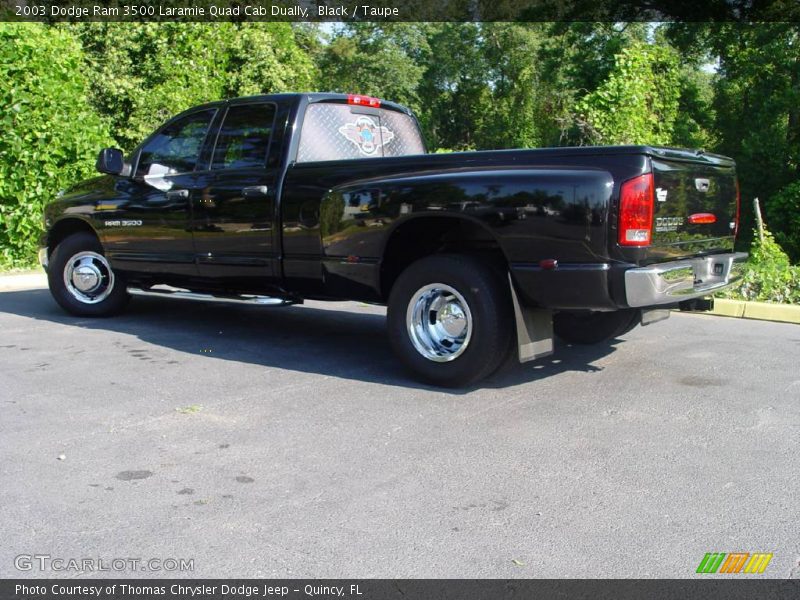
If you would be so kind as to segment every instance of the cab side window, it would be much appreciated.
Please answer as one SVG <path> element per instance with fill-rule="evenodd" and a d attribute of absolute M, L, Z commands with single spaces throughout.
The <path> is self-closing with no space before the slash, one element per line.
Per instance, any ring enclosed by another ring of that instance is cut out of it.
<path fill-rule="evenodd" d="M 216 111 L 214 108 L 194 113 L 171 123 L 156 134 L 145 146 L 141 152 L 136 173 L 137 176 L 145 177 L 149 176 L 153 177 L 190 172 L 194 170 L 211 121 Z"/>
<path fill-rule="evenodd" d="M 213 170 L 228 169 L 264 168 L 266 162 L 275 114 L 275 106 L 270 104 L 231 105 L 226 115 L 218 136 L 212 166 Z"/>

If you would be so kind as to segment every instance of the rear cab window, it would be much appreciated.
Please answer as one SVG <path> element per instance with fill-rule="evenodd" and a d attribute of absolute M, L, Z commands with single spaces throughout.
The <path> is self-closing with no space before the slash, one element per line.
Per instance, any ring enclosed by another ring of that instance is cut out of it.
<path fill-rule="evenodd" d="M 227 112 L 217 138 L 211 170 L 264 168 L 266 161 L 271 138 L 275 113 L 275 105 L 271 103 L 255 103 L 253 104 L 235 105 L 230 107 Z"/>
<path fill-rule="evenodd" d="M 297 163 L 351 159 L 377 158 L 424 154 L 425 148 L 416 119 L 412 116 L 391 108 L 378 108 L 325 101 L 308 104 L 306 109 L 299 140 Z"/>

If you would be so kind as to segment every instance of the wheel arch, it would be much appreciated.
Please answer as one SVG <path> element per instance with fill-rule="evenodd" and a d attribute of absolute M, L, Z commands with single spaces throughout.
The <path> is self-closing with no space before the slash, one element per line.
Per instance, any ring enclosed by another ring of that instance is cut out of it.
<path fill-rule="evenodd" d="M 466 215 L 458 215 L 452 214 L 427 214 L 413 215 L 395 224 L 387 234 L 384 240 L 380 255 L 381 259 L 378 274 L 378 284 L 381 297 L 386 301 L 397 278 L 404 269 L 419 259 L 433 254 L 458 252 L 473 253 L 480 253 L 491 258 L 496 265 L 504 270 L 508 269 L 508 259 L 497 236 L 487 224 L 476 218 Z"/>
<path fill-rule="evenodd" d="M 81 218 L 72 216 L 60 219 L 50 227 L 46 235 L 48 258 L 49 258 L 56 246 L 69 236 L 78 233 L 88 233 L 96 237 L 99 242 L 102 242 L 98 233 L 89 222 Z"/>

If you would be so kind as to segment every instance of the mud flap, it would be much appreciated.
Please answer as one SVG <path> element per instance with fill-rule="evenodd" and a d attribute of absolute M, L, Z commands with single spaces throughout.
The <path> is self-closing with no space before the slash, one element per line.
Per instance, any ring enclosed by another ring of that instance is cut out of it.
<path fill-rule="evenodd" d="M 554 350 L 552 314 L 552 310 L 534 309 L 523 306 L 520 302 L 512 279 L 509 272 L 509 283 L 515 316 L 515 323 L 517 335 L 518 357 L 520 363 L 526 362 L 552 354 Z"/>

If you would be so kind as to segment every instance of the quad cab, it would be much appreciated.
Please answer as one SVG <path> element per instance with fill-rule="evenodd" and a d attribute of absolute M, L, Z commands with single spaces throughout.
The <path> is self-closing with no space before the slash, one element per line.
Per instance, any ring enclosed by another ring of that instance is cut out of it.
<path fill-rule="evenodd" d="M 351 300 L 387 305 L 389 340 L 399 359 L 416 377 L 438 386 L 466 386 L 495 372 L 511 355 L 523 362 L 552 353 L 554 334 L 571 343 L 597 343 L 667 316 L 666 307 L 704 307 L 703 298 L 734 283 L 746 255 L 734 252 L 739 203 L 734 161 L 726 157 L 695 151 L 645 146 L 563 148 L 428 154 L 415 116 L 398 104 L 363 96 L 312 93 L 259 96 L 211 103 L 187 110 L 164 124 L 126 157 L 117 149 L 103 149 L 96 164 L 101 176 L 75 185 L 46 207 L 41 257 L 54 299 L 72 315 L 105 316 L 121 312 L 132 295 L 285 306 L 308 299 Z"/>

